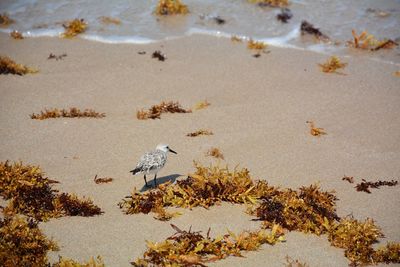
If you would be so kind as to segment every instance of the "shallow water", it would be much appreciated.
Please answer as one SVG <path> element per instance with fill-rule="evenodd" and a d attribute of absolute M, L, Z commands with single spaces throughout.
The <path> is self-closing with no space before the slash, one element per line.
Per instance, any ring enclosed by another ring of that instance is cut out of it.
<path fill-rule="evenodd" d="M 16 22 L 9 27 L 1 30 L 6 31 L 18 30 L 29 36 L 57 36 L 64 31 L 62 24 L 66 21 L 76 18 L 83 18 L 90 24 L 88 29 L 82 38 L 111 43 L 143 43 L 180 37 L 193 34 L 205 34 L 228 37 L 235 35 L 264 41 L 276 46 L 303 48 L 323 52 L 329 52 L 333 50 L 340 53 L 346 41 L 352 39 L 351 30 L 354 29 L 358 32 L 365 30 L 380 39 L 387 38 L 399 40 L 400 36 L 400 0 L 334 0 L 291 0 L 289 8 L 294 16 L 286 24 L 277 20 L 276 15 L 281 12 L 279 8 L 261 7 L 244 0 L 204 0 L 200 1 L 190 0 L 183 0 L 190 10 L 189 14 L 185 16 L 157 16 L 153 14 L 158 0 L 136 0 L 132 1 L 120 0 L 93 0 L 89 1 L 77 0 L 62 0 L 58 1 L 36 0 L 1 0 L 0 5 L 0 13 L 6 12 Z M 311 39 L 305 40 L 301 38 L 299 29 L 302 20 L 307 20 L 340 45 L 324 44 L 317 44 Z M 100 16 L 107 16 L 121 20 L 121 25 L 105 24 L 100 21 Z M 214 20 L 218 16 L 225 20 L 225 24 L 219 24 Z"/>

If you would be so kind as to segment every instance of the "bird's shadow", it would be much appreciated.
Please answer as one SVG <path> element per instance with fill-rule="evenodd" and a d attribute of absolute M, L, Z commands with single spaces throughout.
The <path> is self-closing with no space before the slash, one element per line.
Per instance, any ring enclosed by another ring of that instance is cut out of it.
<path fill-rule="evenodd" d="M 173 183 L 175 182 L 178 177 L 183 176 L 179 174 L 173 174 L 171 175 L 165 176 L 157 178 L 157 185 L 159 185 L 167 182 L 170 181 Z M 148 179 L 148 185 L 150 186 L 143 185 L 143 186 L 140 190 L 140 192 L 144 192 L 155 188 L 154 185 L 153 179 Z"/>

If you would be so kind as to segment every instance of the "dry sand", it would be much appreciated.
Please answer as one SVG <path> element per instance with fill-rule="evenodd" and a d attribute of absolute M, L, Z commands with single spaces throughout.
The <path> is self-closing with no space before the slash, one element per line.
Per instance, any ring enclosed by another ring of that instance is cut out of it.
<path fill-rule="evenodd" d="M 212 146 L 220 148 L 226 158 L 222 165 L 247 167 L 254 178 L 265 179 L 272 185 L 295 188 L 317 182 L 326 190 L 336 190 L 338 198 L 338 215 L 352 214 L 356 219 L 373 218 L 387 236 L 381 241 L 400 241 L 400 186 L 384 187 L 369 194 L 355 191 L 354 187 L 341 179 L 344 175 L 353 176 L 358 180 L 400 179 L 400 79 L 393 74 L 400 66 L 369 60 L 359 53 L 342 60 L 349 63 L 344 71 L 347 75 L 326 74 L 321 72 L 317 64 L 325 61 L 329 56 L 305 51 L 269 47 L 270 53 L 255 59 L 244 43 L 234 43 L 229 40 L 203 36 L 196 36 L 147 45 L 109 45 L 77 39 L 36 38 L 16 41 L 1 33 L 0 38 L 0 53 L 41 71 L 37 74 L 24 76 L 0 75 L 0 159 L 40 165 L 49 177 L 61 181 L 57 189 L 90 197 L 106 212 L 102 215 L 90 218 L 72 217 L 51 220 L 39 225 L 45 234 L 57 241 L 62 250 L 49 255 L 53 262 L 60 255 L 82 261 L 101 254 L 107 266 L 130 266 L 129 262 L 142 255 L 146 247 L 145 240 L 160 241 L 174 232 L 169 222 L 156 221 L 151 214 L 124 215 L 116 204 L 135 187 L 141 189 L 144 183 L 142 176 L 133 177 L 129 172 L 142 154 L 162 142 L 169 144 L 179 155 L 170 155 L 166 167 L 159 173 L 160 181 L 183 177 L 194 170 L 193 159 L 207 164 L 216 161 L 203 155 Z M 245 258 L 230 257 L 211 266 L 284 266 L 286 255 L 314 266 L 345 266 L 349 263 L 342 250 L 330 246 L 327 238 L 293 232 L 286 235 L 287 242 L 273 246 L 264 246 L 257 252 L 245 253 Z M 181 228 L 207 231 L 210 226 L 212 234 L 224 233 L 228 229 L 237 232 L 247 229 L 257 229 L 260 224 L 244 213 L 245 206 L 224 204 L 207 210 L 198 207 L 170 221 Z M 137 110 L 167 100 L 179 101 L 185 108 L 205 99 L 212 103 L 208 108 L 188 114 L 166 114 L 159 120 L 139 121 L 135 115 Z M 92 108 L 107 115 L 105 119 L 52 119 L 40 121 L 30 119 L 29 115 L 51 107 L 66 108 Z M 307 120 L 314 120 L 317 127 L 325 128 L 328 134 L 319 138 L 310 135 Z M 199 129 L 211 129 L 215 135 L 191 138 L 184 135 Z M 115 178 L 111 184 L 96 185 L 92 180 L 96 174 Z M 164 63 L 150 57 L 153 50 L 162 50 L 168 57 Z M 49 53 L 69 55 L 62 60 L 47 60 Z M 139 55 L 138 51 L 146 51 L 146 55 Z M 396 54 L 392 60 L 400 62 Z"/>

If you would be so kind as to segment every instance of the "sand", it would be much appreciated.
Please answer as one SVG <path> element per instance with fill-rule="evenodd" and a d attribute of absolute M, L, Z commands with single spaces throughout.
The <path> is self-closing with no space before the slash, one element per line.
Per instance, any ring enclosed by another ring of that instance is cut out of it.
<path fill-rule="evenodd" d="M 348 64 L 343 75 L 322 73 L 317 65 L 327 59 L 328 55 L 292 49 L 269 47 L 269 53 L 255 59 L 244 43 L 235 43 L 225 39 L 199 35 L 147 45 L 103 44 L 80 39 L 34 38 L 16 41 L 0 33 L 0 53 L 41 71 L 37 74 L 22 76 L 0 75 L 0 161 L 11 160 L 40 165 L 49 177 L 60 181 L 59 190 L 89 197 L 106 212 L 96 217 L 66 217 L 39 224 L 40 228 L 60 245 L 60 251 L 48 254 L 51 261 L 57 261 L 58 255 L 82 261 L 101 254 L 106 266 L 130 266 L 129 262 L 142 255 L 146 248 L 145 240 L 160 241 L 174 232 L 170 222 L 183 229 L 207 230 L 211 226 L 211 234 L 225 233 L 227 228 L 235 232 L 258 229 L 261 224 L 244 213 L 244 206 L 226 204 L 208 209 L 183 210 L 183 215 L 168 222 L 156 221 L 152 214 L 124 215 L 116 204 L 134 188 L 142 189 L 144 182 L 140 175 L 133 177 L 129 172 L 143 153 L 154 148 L 159 143 L 168 143 L 179 155 L 170 154 L 166 167 L 159 173 L 159 182 L 183 178 L 194 170 L 193 160 L 207 164 L 218 161 L 204 155 L 213 146 L 219 148 L 226 158 L 218 163 L 233 168 L 237 165 L 248 168 L 254 178 L 267 180 L 271 185 L 296 188 L 318 182 L 324 190 L 335 190 L 339 199 L 337 203 L 339 216 L 353 215 L 357 219 L 373 218 L 385 234 L 382 245 L 389 241 L 400 242 L 400 186 L 372 189 L 372 194 L 356 192 L 352 185 L 340 179 L 345 175 L 354 176 L 356 180 L 400 179 L 400 79 L 392 74 L 399 69 L 400 58 L 392 52 L 397 65 L 368 59 L 363 51 L 341 59 Z M 331 247 L 325 236 L 320 237 L 293 232 L 286 235 L 287 242 L 271 246 L 264 245 L 259 251 L 246 253 L 244 258 L 233 257 L 211 264 L 215 266 L 283 266 L 287 255 L 313 266 L 345 266 L 349 263 L 341 249 Z M 212 104 L 208 108 L 187 114 L 163 114 L 160 120 L 137 121 L 135 112 L 164 100 L 178 101 L 187 109 L 205 99 Z M 51 107 L 60 108 L 92 108 L 107 115 L 104 119 L 52 119 L 40 121 L 30 119 L 29 115 Z M 310 135 L 306 120 L 312 120 L 327 131 L 327 136 L 315 137 Z M 112 183 L 99 185 L 92 182 L 95 174 L 115 178 Z M 186 134 L 201 129 L 211 130 L 215 135 L 190 138 Z M 150 57 L 154 50 L 160 50 L 168 56 L 163 63 Z M 68 55 L 62 60 L 47 60 L 49 53 Z"/>

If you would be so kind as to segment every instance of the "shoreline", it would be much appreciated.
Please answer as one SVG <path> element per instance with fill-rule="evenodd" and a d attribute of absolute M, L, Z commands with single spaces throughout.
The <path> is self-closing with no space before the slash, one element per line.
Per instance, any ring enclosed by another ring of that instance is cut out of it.
<path fill-rule="evenodd" d="M 183 211 L 183 215 L 168 222 L 156 221 L 151 214 L 124 215 L 116 204 L 135 187 L 141 189 L 144 178 L 130 175 L 129 171 L 141 155 L 163 141 L 167 143 L 179 154 L 169 156 L 167 164 L 160 174 L 160 178 L 172 175 L 183 177 L 194 170 L 192 160 L 198 160 L 206 164 L 217 161 L 203 155 L 212 146 L 220 148 L 226 159 L 220 165 L 247 167 L 254 178 L 267 180 L 270 185 L 294 188 L 319 182 L 323 190 L 335 190 L 339 199 L 337 206 L 339 216 L 351 214 L 358 219 L 373 218 L 386 236 L 380 241 L 400 241 L 400 216 L 395 212 L 400 204 L 400 186 L 376 188 L 371 194 L 355 191 L 353 186 L 342 180 L 343 175 L 353 176 L 359 180 L 400 179 L 400 147 L 398 136 L 400 129 L 400 78 L 393 75 L 399 66 L 373 61 L 365 57 L 340 57 L 348 66 L 342 71 L 348 75 L 324 74 L 316 64 L 325 62 L 328 56 L 308 51 L 271 47 L 258 58 L 252 57 L 254 53 L 246 48 L 246 43 L 234 43 L 227 39 L 196 35 L 180 39 L 142 45 L 122 44 L 104 44 L 80 39 L 32 38 L 16 41 L 0 33 L 0 47 L 3 55 L 11 57 L 18 63 L 39 69 L 39 73 L 25 76 L 1 75 L 0 136 L 0 161 L 8 160 L 40 165 L 49 177 L 61 181 L 56 187 L 62 191 L 90 197 L 105 211 L 104 215 L 93 217 L 69 217 L 54 219 L 39 225 L 45 234 L 59 243 L 61 250 L 48 256 L 55 262 L 59 255 L 81 261 L 100 255 L 107 266 L 130 266 L 129 261 L 141 256 L 145 249 L 145 240 L 160 241 L 173 233 L 170 222 L 185 230 L 190 226 L 205 233 L 210 226 L 213 234 L 259 228 L 259 224 L 243 212 L 244 206 L 226 204 L 206 210 L 201 207 Z M 286 235 L 286 243 L 262 247 L 259 251 L 246 253 L 246 258 L 230 257 L 209 266 L 227 266 L 243 264 L 254 267 L 271 260 L 271 266 L 282 266 L 286 255 L 313 266 L 343 266 L 349 264 L 342 250 L 330 246 L 326 238 L 293 232 Z M 205 109 L 186 114 L 163 114 L 160 120 L 136 120 L 136 111 L 164 101 L 178 101 L 186 108 L 192 108 L 196 103 L 205 99 L 212 104 Z M 53 119 L 38 121 L 29 119 L 29 115 L 51 107 L 58 108 L 92 108 L 107 115 L 104 119 Z M 310 135 L 306 120 L 312 120 L 327 131 L 327 136 L 315 137 Z M 211 129 L 215 135 L 191 138 L 184 135 L 199 129 Z M 111 184 L 96 185 L 92 179 L 96 175 L 116 178 Z M 157 49 L 168 57 L 164 63 L 150 56 Z M 61 60 L 47 60 L 49 53 L 68 55 Z"/>

